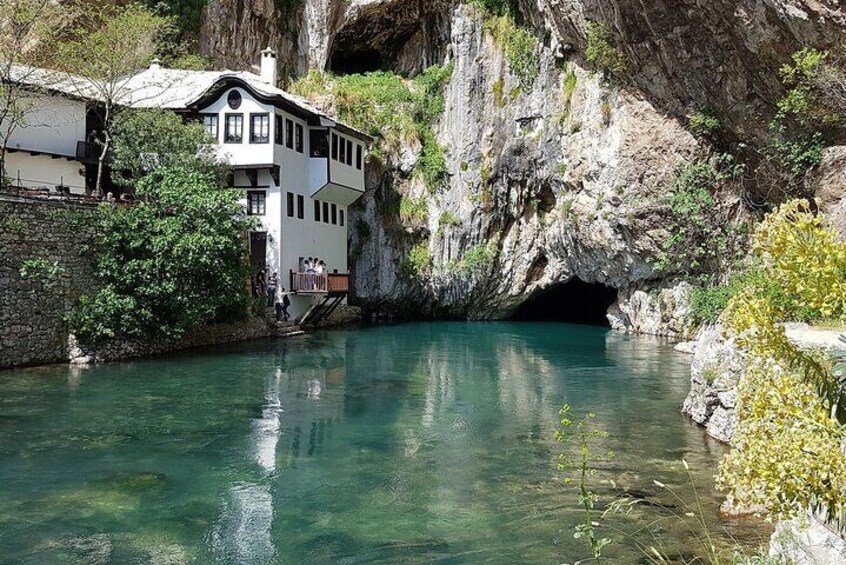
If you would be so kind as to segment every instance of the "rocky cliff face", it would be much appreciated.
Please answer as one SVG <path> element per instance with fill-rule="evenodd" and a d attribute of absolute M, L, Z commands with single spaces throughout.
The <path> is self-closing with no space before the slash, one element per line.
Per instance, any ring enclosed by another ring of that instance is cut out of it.
<path fill-rule="evenodd" d="M 454 63 L 454 71 L 446 87 L 446 108 L 436 127 L 437 140 L 445 147 L 447 180 L 433 195 L 413 172 L 420 148 L 412 143 L 371 170 L 368 193 L 351 219 L 355 290 L 362 304 L 372 309 L 473 318 L 505 317 L 528 298 L 575 278 L 619 289 L 620 301 L 611 309 L 616 326 L 676 336 L 686 333 L 685 286 L 673 272 L 657 274 L 652 265 L 668 237 L 668 187 L 680 165 L 705 155 L 711 147 L 690 133 L 686 116 L 705 107 L 718 109 L 726 127 L 722 143 L 761 138 L 781 90 L 777 69 L 804 43 L 826 48 L 843 41 L 846 17 L 835 0 L 797 0 L 520 0 L 520 11 L 538 41 L 531 66 L 538 76 L 529 82 L 514 72 L 501 44 L 485 28 L 481 11 L 473 5 L 439 0 L 310 0 L 287 2 L 264 0 L 211 0 L 203 33 L 203 50 L 228 66 L 246 66 L 265 43 L 277 46 L 289 76 L 314 68 L 341 73 L 380 69 L 411 75 L 432 64 Z M 584 58 L 588 21 L 604 22 L 615 33 L 628 64 L 623 79 L 614 79 L 590 69 Z M 401 196 L 426 201 L 425 219 L 412 229 L 398 230 L 385 205 Z M 412 247 L 426 248 L 433 267 L 424 276 L 410 277 L 400 268 Z M 728 190 L 717 198 L 726 222 L 745 213 L 737 195 Z"/>

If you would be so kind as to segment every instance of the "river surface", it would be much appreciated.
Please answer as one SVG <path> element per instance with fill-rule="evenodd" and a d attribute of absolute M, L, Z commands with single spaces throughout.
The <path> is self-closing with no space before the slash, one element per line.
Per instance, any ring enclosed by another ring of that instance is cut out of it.
<path fill-rule="evenodd" d="M 615 563 L 643 562 L 638 545 L 661 547 L 670 554 L 690 557 L 699 550 L 684 503 L 695 505 L 695 494 L 681 461 L 689 462 L 707 523 L 721 545 L 732 536 L 748 540 L 747 526 L 719 521 L 712 477 L 723 449 L 678 413 L 689 384 L 689 359 L 661 340 L 618 334 L 594 327 L 527 323 L 430 323 L 319 333 L 283 341 L 260 341 L 166 358 L 88 368 L 55 367 L 0 373 L 0 563 L 565 563 L 590 556 L 584 540 L 573 539 L 573 527 L 582 518 L 575 489 L 555 467 L 562 448 L 554 439 L 560 405 L 569 402 L 575 415 L 594 412 L 596 425 L 609 434 L 606 445 L 617 453 L 613 462 L 601 464 L 590 484 L 600 497 L 598 507 L 625 496 L 640 501 L 627 513 L 602 518 L 599 533 L 615 540 L 603 552 Z M 674 489 L 679 499 L 655 484 L 656 480 Z"/>

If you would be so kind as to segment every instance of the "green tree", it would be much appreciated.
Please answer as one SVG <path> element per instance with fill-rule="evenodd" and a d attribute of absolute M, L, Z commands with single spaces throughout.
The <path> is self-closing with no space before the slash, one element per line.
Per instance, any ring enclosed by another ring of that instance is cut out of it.
<path fill-rule="evenodd" d="M 112 176 L 115 183 L 125 186 L 159 169 L 177 167 L 208 173 L 221 180 L 226 172 L 225 164 L 218 156 L 214 140 L 207 136 L 202 125 L 196 122 L 185 122 L 175 113 L 164 110 L 125 110 L 116 115 L 113 126 L 113 146 L 111 158 Z"/>
<path fill-rule="evenodd" d="M 156 55 L 161 37 L 172 23 L 169 18 L 157 15 L 138 3 L 124 5 L 112 3 L 86 5 L 82 17 L 68 39 L 59 46 L 56 66 L 85 80 L 72 82 L 81 96 L 96 99 L 102 130 L 96 180 L 96 192 L 101 195 L 104 170 L 107 157 L 111 148 L 114 119 L 122 105 L 139 93 L 141 87 L 126 78 L 148 66 Z M 152 85 L 144 85 L 147 92 L 167 89 L 168 84 Z"/>
<path fill-rule="evenodd" d="M 162 168 L 138 181 L 137 189 L 146 198 L 133 207 L 102 205 L 98 214 L 95 239 L 84 250 L 93 258 L 95 275 L 103 288 L 93 295 L 83 296 L 68 316 L 68 325 L 83 343 L 94 345 L 112 338 L 141 339 L 178 337 L 188 328 L 204 323 L 235 318 L 245 314 L 248 300 L 245 284 L 247 268 L 244 258 L 244 234 L 252 225 L 244 216 L 237 191 L 220 187 L 213 175 L 181 168 Z"/>

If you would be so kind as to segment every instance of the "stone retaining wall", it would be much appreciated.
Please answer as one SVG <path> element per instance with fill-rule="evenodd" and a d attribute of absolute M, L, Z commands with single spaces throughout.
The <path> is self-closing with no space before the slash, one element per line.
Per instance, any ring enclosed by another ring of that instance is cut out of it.
<path fill-rule="evenodd" d="M 63 321 L 65 312 L 83 292 L 90 292 L 95 283 L 90 265 L 79 253 L 79 246 L 91 236 L 90 229 L 74 219 L 92 214 L 93 208 L 57 201 L 33 200 L 4 196 L 0 196 L 0 369 L 22 366 L 65 362 L 67 358 L 67 334 Z M 24 280 L 19 273 L 25 260 L 44 259 L 58 264 L 61 273 L 54 279 L 44 282 L 37 280 Z"/>
<path fill-rule="evenodd" d="M 250 317 L 236 322 L 203 326 L 188 330 L 180 339 L 138 342 L 119 341 L 106 344 L 95 350 L 79 346 L 73 335 L 69 336 L 69 359 L 72 364 L 89 364 L 147 357 L 192 348 L 264 338 L 274 335 L 274 328 L 267 319 L 260 317 Z"/>

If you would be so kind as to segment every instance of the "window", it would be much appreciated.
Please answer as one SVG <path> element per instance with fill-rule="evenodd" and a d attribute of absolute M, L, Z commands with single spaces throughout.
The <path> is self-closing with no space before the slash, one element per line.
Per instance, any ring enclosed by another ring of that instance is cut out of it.
<path fill-rule="evenodd" d="M 251 114 L 250 143 L 257 144 L 265 144 L 269 142 L 269 114 Z"/>
<path fill-rule="evenodd" d="M 266 211 L 266 193 L 263 191 L 248 191 L 247 195 L 248 207 L 247 211 L 248 215 L 265 215 Z"/>
<path fill-rule="evenodd" d="M 286 127 L 285 129 L 286 145 L 289 149 L 293 149 L 294 145 L 294 137 L 293 128 L 294 124 L 291 120 L 286 118 L 285 123 Z"/>
<path fill-rule="evenodd" d="M 276 115 L 275 118 L 275 129 L 274 138 L 275 144 L 280 145 L 284 145 L 284 140 L 283 117 Z"/>
<path fill-rule="evenodd" d="M 313 158 L 329 158 L 329 145 L 328 141 L 329 139 L 327 130 L 318 130 L 312 129 L 310 132 L 310 156 Z"/>
<path fill-rule="evenodd" d="M 303 153 L 303 126 L 300 124 L 295 124 L 295 148 L 297 152 Z"/>
<path fill-rule="evenodd" d="M 344 139 L 343 138 L 339 138 L 339 142 L 340 146 L 339 151 L 339 159 L 338 159 L 341 163 L 345 163 L 346 159 L 346 149 L 347 145 Z"/>
<path fill-rule="evenodd" d="M 304 219 L 304 197 L 301 195 L 297 195 L 297 215 L 298 219 Z"/>
<path fill-rule="evenodd" d="M 339 224 L 340 226 L 344 226 L 345 224 L 345 214 L 344 210 L 340 210 L 339 213 Z"/>
<path fill-rule="evenodd" d="M 294 217 L 294 194 L 290 192 L 287 192 L 287 217 Z"/>
<path fill-rule="evenodd" d="M 334 161 L 338 159 L 338 137 L 336 133 L 332 133 L 331 139 L 332 143 L 331 148 L 331 157 Z"/>
<path fill-rule="evenodd" d="M 346 164 L 350 166 L 351 166 L 353 161 L 353 144 L 351 140 L 347 140 L 347 155 Z"/>
<path fill-rule="evenodd" d="M 320 202 L 316 200 L 314 202 L 314 221 L 319 222 L 321 218 L 320 219 L 321 214 L 320 213 L 321 209 Z"/>
<path fill-rule="evenodd" d="M 329 205 L 327 202 L 323 202 L 322 205 L 322 218 L 324 223 L 329 223 Z"/>
<path fill-rule="evenodd" d="M 237 144 L 242 143 L 243 139 L 243 114 L 226 114 L 224 143 Z"/>
<path fill-rule="evenodd" d="M 337 205 L 333 203 L 331 206 L 331 222 L 333 225 L 337 225 Z"/>
<path fill-rule="evenodd" d="M 201 117 L 203 118 L 203 124 L 206 135 L 213 138 L 216 142 L 219 137 L 219 118 L 217 114 L 205 114 Z"/>
<path fill-rule="evenodd" d="M 362 156 L 363 158 L 363 149 L 361 144 L 357 144 L 356 147 L 356 167 L 358 170 L 362 170 L 363 161 Z"/>

